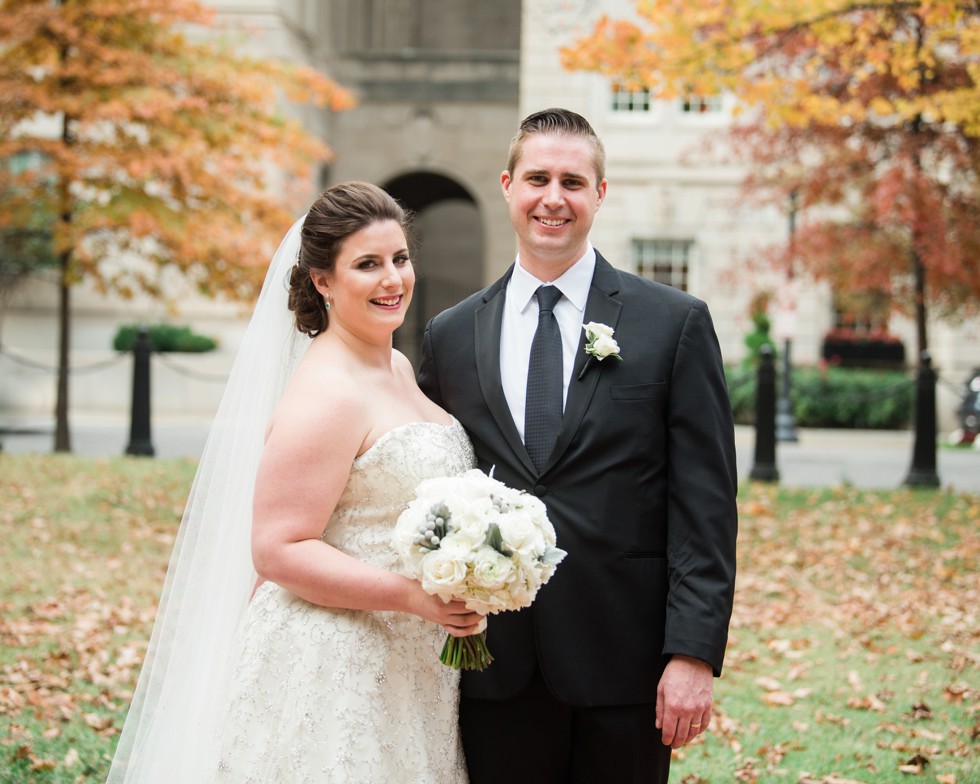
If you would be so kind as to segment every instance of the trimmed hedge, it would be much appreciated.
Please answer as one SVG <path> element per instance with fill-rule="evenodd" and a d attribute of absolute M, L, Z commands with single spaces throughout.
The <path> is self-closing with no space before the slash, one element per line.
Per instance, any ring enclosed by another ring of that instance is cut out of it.
<path fill-rule="evenodd" d="M 865 370 L 831 367 L 824 370 L 811 367 L 793 368 L 790 395 L 793 413 L 797 426 L 819 428 L 909 429 L 913 420 L 916 391 L 914 379 L 906 372 Z M 756 372 L 741 368 L 725 368 L 735 421 L 739 424 L 755 424 L 755 410 Z M 782 382 L 777 368 L 777 399 L 780 393 Z"/>
<path fill-rule="evenodd" d="M 216 349 L 217 341 L 209 337 L 194 333 L 189 327 L 166 324 L 146 325 L 153 350 L 161 352 L 201 353 Z M 113 348 L 117 351 L 132 351 L 136 341 L 138 331 L 142 325 L 124 325 L 119 328 L 113 340 Z"/>

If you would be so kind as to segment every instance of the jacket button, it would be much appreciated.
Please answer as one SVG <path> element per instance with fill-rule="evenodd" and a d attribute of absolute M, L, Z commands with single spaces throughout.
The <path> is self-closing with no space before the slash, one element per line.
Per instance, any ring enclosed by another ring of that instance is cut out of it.
<path fill-rule="evenodd" d="M 534 487 L 534 493 L 538 498 L 545 496 L 547 492 L 547 486 L 539 484 Z"/>

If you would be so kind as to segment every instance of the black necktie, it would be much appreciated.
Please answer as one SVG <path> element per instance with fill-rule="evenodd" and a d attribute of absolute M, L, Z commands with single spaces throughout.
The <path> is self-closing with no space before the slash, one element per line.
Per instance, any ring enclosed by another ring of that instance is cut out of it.
<path fill-rule="evenodd" d="M 538 323 L 531 348 L 528 372 L 525 409 L 525 445 L 533 463 L 539 472 L 543 470 L 559 431 L 563 408 L 563 361 L 561 335 L 553 310 L 563 294 L 556 286 L 540 286 L 536 292 L 539 309 Z"/>

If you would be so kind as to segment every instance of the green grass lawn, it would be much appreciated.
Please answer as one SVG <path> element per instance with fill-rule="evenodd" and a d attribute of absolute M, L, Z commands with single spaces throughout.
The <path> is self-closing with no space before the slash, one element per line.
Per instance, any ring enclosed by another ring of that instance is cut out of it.
<path fill-rule="evenodd" d="M 726 669 L 715 685 L 716 709 L 709 732 L 676 754 L 671 781 L 683 783 L 768 782 L 827 784 L 927 781 L 942 784 L 980 783 L 980 497 L 927 491 L 861 492 L 850 487 L 816 492 L 746 484 L 740 494 L 739 578 Z M 61 455 L 0 456 L 0 780 L 6 783 L 103 782 L 139 668 L 183 505 L 195 469 L 193 462 L 127 458 L 93 460 Z"/>

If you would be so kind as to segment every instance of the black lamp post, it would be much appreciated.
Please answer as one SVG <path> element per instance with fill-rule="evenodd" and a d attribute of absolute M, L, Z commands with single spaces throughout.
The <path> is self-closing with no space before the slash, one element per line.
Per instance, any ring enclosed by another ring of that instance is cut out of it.
<path fill-rule="evenodd" d="M 926 350 L 921 352 L 916 382 L 917 389 L 915 415 L 915 432 L 912 464 L 905 480 L 906 485 L 916 487 L 940 487 L 940 481 L 937 471 L 937 446 L 936 387 L 937 375 L 932 366 L 930 353 Z"/>

